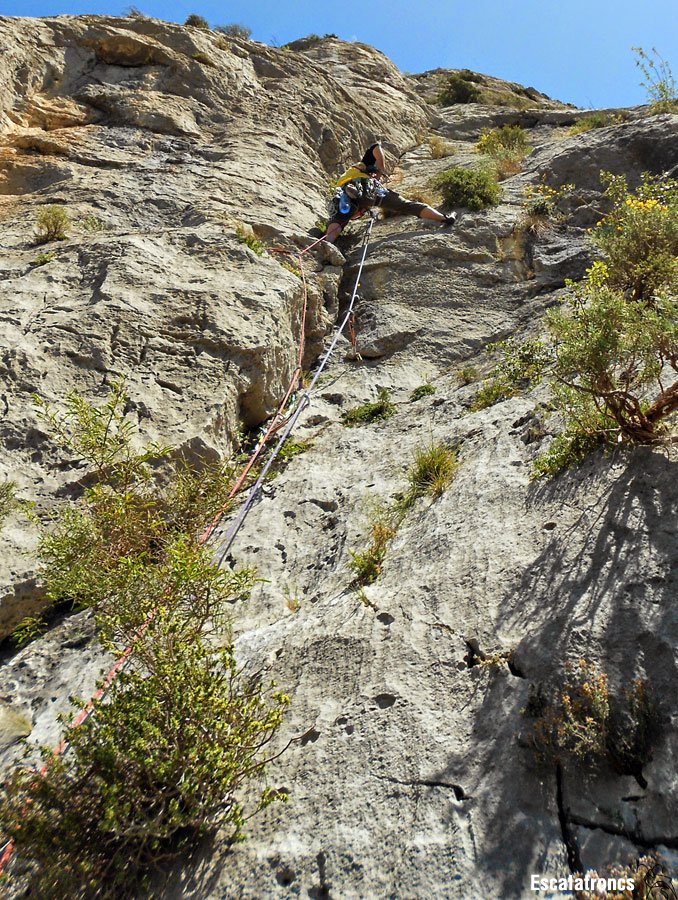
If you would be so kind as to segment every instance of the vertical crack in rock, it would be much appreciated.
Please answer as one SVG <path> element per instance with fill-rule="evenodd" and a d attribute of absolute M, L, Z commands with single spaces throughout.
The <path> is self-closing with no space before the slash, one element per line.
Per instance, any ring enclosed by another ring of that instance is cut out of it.
<path fill-rule="evenodd" d="M 570 820 L 564 804 L 563 789 L 563 776 L 562 767 L 559 762 L 556 766 L 556 797 L 558 813 L 558 817 L 561 829 L 562 839 L 566 849 L 569 868 L 572 873 L 581 872 L 583 869 L 578 846 L 570 827 Z"/>

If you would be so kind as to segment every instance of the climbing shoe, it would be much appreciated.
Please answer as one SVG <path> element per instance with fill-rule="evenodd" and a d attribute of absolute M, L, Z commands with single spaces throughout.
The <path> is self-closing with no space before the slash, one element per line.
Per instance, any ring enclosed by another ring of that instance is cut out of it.
<path fill-rule="evenodd" d="M 453 213 L 446 215 L 444 222 L 442 224 L 443 227 L 447 227 L 451 226 L 455 224 L 457 220 L 457 216 L 455 212 L 451 212 Z"/>

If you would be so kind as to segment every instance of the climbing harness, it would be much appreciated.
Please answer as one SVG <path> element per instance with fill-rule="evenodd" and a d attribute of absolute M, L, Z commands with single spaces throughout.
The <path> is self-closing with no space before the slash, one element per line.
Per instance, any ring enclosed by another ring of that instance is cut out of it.
<path fill-rule="evenodd" d="M 303 255 L 325 240 L 325 235 L 311 244 L 298 253 L 303 291 L 303 298 L 299 348 L 296 366 L 284 397 L 277 411 L 228 495 L 227 504 L 236 496 L 271 436 L 283 428 L 278 442 L 218 549 L 217 559 L 220 564 L 228 553 L 237 534 L 254 502 L 269 471 L 303 411 L 310 405 L 312 392 L 322 372 L 325 368 L 342 334 L 353 314 L 360 278 L 365 260 L 370 236 L 376 213 L 370 210 L 370 218 L 363 239 L 363 249 L 353 290 L 346 314 L 320 364 L 311 382 L 299 399 L 291 412 L 285 418 L 285 410 L 301 381 L 303 356 L 305 348 L 305 321 L 308 303 L 308 287 L 302 261 Z M 102 699 L 114 681 L 130 660 L 135 643 L 144 635 L 154 620 L 156 613 L 153 609 L 138 631 L 133 642 L 126 647 L 102 681 L 98 689 L 71 724 L 70 729 L 82 724 L 92 712 L 96 703 Z M 198 541 L 199 546 L 206 543 L 227 511 L 224 505 L 205 529 Z M 0 876 L 4 870 L 13 853 L 15 843 L 10 839 L 2 847 L 0 858 Z M 66 733 L 52 752 L 55 758 L 65 753 L 68 747 L 68 738 Z M 46 772 L 46 765 L 38 771 L 41 776 Z"/>

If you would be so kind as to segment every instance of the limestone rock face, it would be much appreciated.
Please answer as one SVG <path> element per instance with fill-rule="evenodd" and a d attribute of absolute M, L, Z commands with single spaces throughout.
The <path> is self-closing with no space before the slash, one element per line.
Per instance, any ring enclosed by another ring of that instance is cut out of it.
<path fill-rule="evenodd" d="M 194 458 L 228 454 L 239 422 L 256 427 L 274 410 L 296 365 L 303 288 L 276 251 L 300 249 L 325 208 L 329 178 L 381 135 L 394 168 L 391 185 L 407 197 L 449 166 L 476 163 L 474 144 L 483 128 L 522 123 L 533 149 L 520 172 L 505 181 L 500 205 L 477 214 L 462 209 L 453 230 L 413 219 L 388 218 L 375 224 L 358 290 L 353 344 L 343 337 L 297 432 L 311 446 L 267 484 L 231 549 L 231 559 L 256 566 L 263 582 L 232 612 L 238 659 L 256 670 L 264 667 L 292 699 L 269 778 L 291 797 L 248 822 L 248 841 L 231 848 L 220 838 L 168 872 L 157 887 L 168 898 L 342 897 L 530 898 L 530 874 L 564 878 L 576 867 L 599 869 L 653 849 L 666 862 L 676 861 L 676 515 L 678 507 L 675 450 L 642 450 L 595 457 L 546 486 L 530 481 L 530 467 L 550 430 L 543 388 L 471 414 L 470 402 L 489 365 L 486 343 L 539 330 L 542 314 L 562 297 L 566 279 L 581 278 L 593 255 L 586 231 L 604 211 L 600 169 L 628 175 L 675 170 L 677 116 L 649 117 L 638 109 L 614 126 L 573 136 L 567 130 L 578 113 L 541 95 L 486 78 L 496 105 L 440 108 L 426 103 L 440 72 L 409 79 L 376 50 L 334 39 L 308 38 L 278 49 L 144 18 L 0 19 L 0 210 L 3 222 L 0 465 L 41 513 L 77 492 L 83 471 L 55 447 L 30 404 L 34 392 L 55 403 L 70 389 L 100 398 L 111 378 L 124 375 L 140 432 Z M 555 685 L 565 663 L 584 657 L 606 670 L 614 690 L 635 677 L 647 679 L 660 701 L 662 729 L 651 761 L 636 777 L 538 766 L 530 747 L 525 709 L 536 685 Z M 5 656 L 0 672 L 0 751 L 4 765 L 17 758 L 19 737 L 53 742 L 70 693 L 87 695 L 105 663 L 87 613 L 55 623 L 44 638 Z M 352 586 L 351 555 L 369 542 L 370 510 L 402 495 L 414 451 L 438 440 L 459 447 L 461 469 L 442 498 L 415 503 L 390 546 L 379 578 L 359 595 Z M 334 252 L 308 253 L 307 367 L 313 365 L 355 286 L 362 221 Z M 16 513 L 6 526 L 0 624 L 6 632 L 42 604 L 34 560 L 36 532 Z M 544 177 L 553 187 L 573 182 L 562 220 L 534 229 L 525 219 L 525 191 Z M 397 412 L 385 422 L 347 429 L 341 414 L 384 388 L 390 390 Z M 36 213 L 51 203 L 66 207 L 74 224 L 66 240 L 34 246 Z M 433 160 L 423 129 L 448 142 L 447 156 Z M 410 392 L 427 381 L 436 392 L 414 402 Z"/>
<path fill-rule="evenodd" d="M 387 130 L 399 146 L 411 141 L 427 112 L 391 63 L 365 49 L 355 85 L 330 75 L 327 65 L 300 52 L 276 50 L 148 19 L 65 18 L 49 20 L 1 20 L 2 61 L 0 71 L 0 213 L 3 223 L 0 295 L 4 332 L 0 369 L 5 407 L 1 428 L 0 465 L 34 499 L 43 500 L 77 480 L 77 474 L 57 473 L 48 443 L 30 403 L 34 392 L 51 402 L 72 390 L 101 395 L 111 377 L 125 376 L 142 433 L 177 446 L 180 453 L 206 457 L 229 454 L 237 427 L 254 428 L 275 410 L 295 367 L 303 297 L 299 279 L 280 265 L 282 257 L 272 252 L 258 256 L 237 237 L 241 225 L 264 236 L 271 248 L 293 230 L 307 229 L 325 215 L 328 175 L 378 129 Z M 0 628 L 5 635 L 24 616 L 27 598 L 36 594 L 35 578 L 21 552 L 23 538 L 12 528 L 6 533 L 10 546 L 0 569 Z M 328 271 L 309 293 L 308 365 L 331 322 L 339 276 Z M 35 247 L 36 215 L 48 205 L 64 206 L 73 223 L 66 240 Z M 382 93 L 353 108 L 350 89 L 359 90 L 371 63 L 379 68 Z M 344 50 L 344 67 L 349 74 L 351 55 Z"/>

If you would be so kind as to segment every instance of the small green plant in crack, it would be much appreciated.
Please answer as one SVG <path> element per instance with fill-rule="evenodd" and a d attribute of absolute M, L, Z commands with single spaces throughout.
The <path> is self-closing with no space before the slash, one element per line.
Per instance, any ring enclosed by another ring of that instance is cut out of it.
<path fill-rule="evenodd" d="M 108 227 L 101 219 L 94 215 L 88 215 L 81 220 L 80 224 L 83 229 L 89 233 L 100 233 L 106 231 Z"/>
<path fill-rule="evenodd" d="M 454 478 L 459 466 L 457 449 L 449 447 L 443 443 L 432 443 L 427 447 L 421 448 L 415 451 L 414 460 L 407 473 L 409 487 L 401 503 L 405 510 L 409 509 L 418 498 L 428 495 L 435 499 L 441 496 Z"/>
<path fill-rule="evenodd" d="M 462 385 L 468 385 L 478 380 L 480 376 L 478 368 L 474 366 L 470 365 L 461 368 L 457 373 L 457 378 Z"/>
<path fill-rule="evenodd" d="M 289 260 L 285 259 L 280 259 L 280 265 L 285 269 L 298 278 L 302 278 L 302 273 L 300 268 Z"/>
<path fill-rule="evenodd" d="M 35 268 L 43 266 L 51 262 L 55 257 L 54 252 L 46 252 L 38 254 L 38 255 L 33 263 L 33 267 Z"/>
<path fill-rule="evenodd" d="M 573 125 L 568 128 L 568 134 L 573 135 L 584 133 L 588 131 L 620 124 L 624 122 L 629 115 L 622 113 L 616 115 L 597 112 L 587 116 L 577 119 Z"/>
<path fill-rule="evenodd" d="M 67 212 L 63 207 L 55 205 L 50 205 L 45 207 L 38 212 L 36 221 L 35 240 L 35 244 L 42 244 L 54 241 L 61 241 L 66 239 L 71 226 L 71 221 Z"/>
<path fill-rule="evenodd" d="M 287 584 L 283 586 L 283 595 L 285 599 L 285 604 L 288 610 L 293 613 L 298 612 L 301 607 L 301 601 L 296 591 L 294 593 L 291 587 Z"/>
<path fill-rule="evenodd" d="M 305 453 L 312 448 L 313 444 L 311 440 L 304 440 L 294 441 L 287 439 L 279 452 L 278 457 L 283 460 L 288 460 Z"/>
<path fill-rule="evenodd" d="M 489 407 L 497 403 L 515 396 L 519 393 L 517 388 L 498 376 L 484 382 L 477 392 L 471 404 L 470 409 L 473 412 L 480 411 Z"/>
<path fill-rule="evenodd" d="M 384 507 L 373 512 L 370 527 L 370 543 L 366 550 L 360 552 L 350 551 L 351 556 L 350 567 L 354 574 L 354 585 L 360 587 L 371 584 L 379 577 L 389 544 L 396 535 L 402 516 L 392 508 Z"/>
<path fill-rule="evenodd" d="M 498 651 L 484 655 L 479 659 L 477 665 L 481 668 L 486 668 L 492 670 L 499 670 L 506 667 L 509 667 L 513 660 L 514 653 L 512 649 L 505 651 Z"/>
<path fill-rule="evenodd" d="M 427 396 L 434 394 L 436 390 L 435 386 L 428 382 L 419 386 L 412 391 L 410 395 L 410 401 L 415 402 Z"/>
<path fill-rule="evenodd" d="M 512 338 L 505 341 L 487 345 L 488 352 L 500 352 L 502 357 L 492 370 L 490 374 L 476 394 L 470 406 L 472 412 L 478 411 L 515 396 L 535 383 L 540 379 L 544 360 L 545 349 L 543 343 L 537 339 L 521 341 Z"/>
<path fill-rule="evenodd" d="M 529 225 L 535 220 L 553 219 L 557 217 L 559 203 L 574 189 L 574 185 L 569 183 L 557 188 L 553 188 L 541 181 L 538 185 L 528 185 L 525 189 L 523 195 L 523 208 L 525 212 L 525 219 L 523 223 Z"/>
<path fill-rule="evenodd" d="M 395 406 L 390 400 L 388 389 L 383 388 L 379 390 L 376 400 L 362 404 L 347 411 L 342 417 L 343 424 L 350 426 L 363 425 L 388 418 L 394 414 L 395 410 Z"/>
<path fill-rule="evenodd" d="M 236 228 L 236 236 L 239 242 L 245 245 L 254 252 L 257 256 L 261 256 L 265 251 L 265 246 L 262 241 L 257 238 L 252 231 L 245 226 L 239 224 Z"/>
<path fill-rule="evenodd" d="M 19 507 L 20 503 L 16 497 L 16 486 L 14 482 L 7 480 L 0 483 L 0 528 L 4 523 L 5 519 L 16 509 Z"/>
<path fill-rule="evenodd" d="M 450 484 L 458 468 L 457 450 L 442 444 L 432 444 L 415 452 L 414 460 L 407 473 L 409 487 L 402 496 L 390 505 L 378 504 L 373 507 L 370 516 L 370 542 L 366 550 L 359 552 L 351 550 L 350 567 L 355 574 L 354 585 L 358 587 L 371 584 L 379 577 L 388 547 L 395 536 L 405 517 L 418 499 L 425 496 L 437 499 Z"/>
<path fill-rule="evenodd" d="M 46 632 L 47 626 L 46 621 L 40 616 L 27 616 L 16 626 L 11 635 L 11 640 L 15 647 L 20 648 L 36 639 Z"/>

